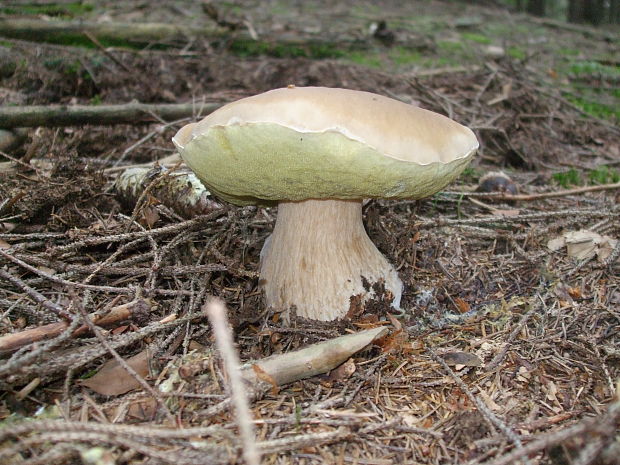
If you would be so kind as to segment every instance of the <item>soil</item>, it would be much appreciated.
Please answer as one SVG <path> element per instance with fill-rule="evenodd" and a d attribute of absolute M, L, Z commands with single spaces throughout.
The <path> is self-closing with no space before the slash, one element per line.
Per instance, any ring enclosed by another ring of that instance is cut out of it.
<path fill-rule="evenodd" d="M 585 230 L 620 239 L 618 171 L 620 160 L 620 129 L 614 116 L 589 112 L 560 88 L 587 80 L 590 87 L 613 88 L 614 75 L 563 75 L 560 45 L 606 63 L 617 59 L 617 45 L 605 39 L 617 30 L 593 30 L 591 35 L 548 27 L 501 7 L 437 1 L 364 3 L 237 1 L 215 4 L 221 23 L 244 25 L 228 32 L 231 41 L 193 40 L 147 48 L 91 48 L 5 39 L 0 44 L 0 101 L 3 105 L 198 102 L 225 102 L 286 85 L 344 87 L 375 92 L 445 114 L 475 130 L 482 146 L 476 159 L 455 184 L 430 199 L 401 201 L 370 200 L 363 209 L 369 237 L 397 268 L 404 283 L 403 315 L 395 315 L 379 285 L 376 299 L 364 305 L 354 301 L 347 321 L 323 323 L 294 318 L 289 326 L 264 305 L 258 283 L 259 253 L 275 222 L 276 208 L 222 206 L 203 216 L 188 219 L 146 193 L 127 205 L 112 187 L 121 168 L 156 161 L 174 153 L 171 137 L 187 120 L 134 125 L 31 128 L 25 142 L 8 153 L 0 168 L 0 336 L 63 321 L 59 308 L 74 316 L 100 314 L 137 299 L 151 311 L 74 338 L 70 331 L 5 354 L 0 365 L 0 463 L 222 463 L 241 463 L 244 459 L 226 379 L 214 350 L 214 336 L 201 308 L 211 295 L 224 300 L 241 361 L 260 359 L 376 325 L 388 325 L 392 335 L 356 354 L 346 375 L 319 376 L 253 394 L 250 407 L 264 463 L 516 463 L 516 455 L 527 463 L 613 463 L 617 449 L 620 309 L 619 245 L 603 255 L 600 239 L 592 239 L 592 250 L 602 252 L 577 261 L 565 246 L 551 251 L 547 242 L 569 231 Z M 198 2 L 112 2 L 76 13 L 58 1 L 70 18 L 127 22 L 170 21 L 171 15 L 193 26 L 213 23 Z M 271 56 L 232 48 L 233 39 L 249 28 L 269 42 L 285 36 L 362 42 L 362 50 L 330 52 L 333 56 Z M 157 389 L 158 395 L 139 385 L 110 397 L 82 384 L 117 353 L 124 361 L 148 349 L 148 364 L 138 376 Z M 525 199 L 511 200 L 476 191 L 480 178 L 498 169 L 507 173 Z M 527 43 L 526 57 L 488 55 L 479 36 L 456 55 L 444 44 L 484 34 L 507 51 Z M 562 193 L 574 177 L 582 187 L 607 183 L 601 190 Z M 370 37 L 367 26 L 383 19 L 390 34 Z M 613 92 L 601 92 L 599 105 L 615 104 Z M 177 436 L 180 427 L 193 429 Z"/>

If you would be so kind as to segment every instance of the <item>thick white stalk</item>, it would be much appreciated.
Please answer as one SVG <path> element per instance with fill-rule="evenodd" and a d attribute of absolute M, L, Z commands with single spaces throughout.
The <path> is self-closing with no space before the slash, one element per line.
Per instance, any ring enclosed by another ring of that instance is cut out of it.
<path fill-rule="evenodd" d="M 377 249 L 367 235 L 362 222 L 362 202 L 355 200 L 308 200 L 300 202 L 283 202 L 279 204 L 277 221 L 272 235 L 266 242 L 261 253 L 260 284 L 264 291 L 267 305 L 276 309 L 284 311 L 294 306 L 298 316 L 313 319 L 327 321 L 344 317 L 350 309 L 352 296 L 359 296 L 363 302 L 373 295 L 372 284 L 383 281 L 386 290 L 394 295 L 393 307 L 399 308 L 402 289 L 402 283 L 393 267 Z M 363 285 L 363 277 L 371 287 Z"/>

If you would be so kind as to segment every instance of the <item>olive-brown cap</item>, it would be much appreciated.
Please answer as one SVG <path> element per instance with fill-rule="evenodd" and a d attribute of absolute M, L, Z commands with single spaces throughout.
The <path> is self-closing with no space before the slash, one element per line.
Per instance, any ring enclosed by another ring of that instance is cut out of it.
<path fill-rule="evenodd" d="M 181 128 L 173 140 L 185 161 L 211 190 L 223 198 L 237 204 L 270 203 L 282 200 L 386 198 L 420 198 L 432 195 L 456 178 L 472 158 L 478 146 L 478 141 L 471 130 L 442 115 L 373 93 L 335 88 L 289 86 L 239 100 L 224 106 L 199 122 Z"/>

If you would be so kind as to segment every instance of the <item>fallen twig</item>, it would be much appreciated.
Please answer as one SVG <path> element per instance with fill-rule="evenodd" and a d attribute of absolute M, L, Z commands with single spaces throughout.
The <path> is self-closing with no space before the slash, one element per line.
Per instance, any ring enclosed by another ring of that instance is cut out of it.
<path fill-rule="evenodd" d="M 134 102 L 120 105 L 99 105 L 95 106 L 81 105 L 15 106 L 0 106 L 0 119 L 3 128 L 45 126 L 49 127 L 70 126 L 92 124 L 105 125 L 124 124 L 151 123 L 158 120 L 153 115 L 157 115 L 161 120 L 178 120 L 186 117 L 207 115 L 221 107 L 224 103 L 208 103 L 198 104 L 194 103 L 180 104 L 146 104 Z"/>
<path fill-rule="evenodd" d="M 80 303 L 76 303 L 75 305 L 78 309 L 85 323 L 89 329 L 106 349 L 126 371 L 132 375 L 146 391 L 150 393 L 162 409 L 172 424 L 176 424 L 176 420 L 164 400 L 155 389 L 148 384 L 144 378 L 137 373 L 118 353 L 107 340 L 103 335 L 100 330 L 93 322 Z"/>
<path fill-rule="evenodd" d="M 12 283 L 29 296 L 44 307 L 63 319 L 71 321 L 73 317 L 66 309 L 59 305 L 52 302 L 46 298 L 40 293 L 26 284 L 19 278 L 1 268 L 0 269 L 0 277 Z"/>
<path fill-rule="evenodd" d="M 253 398 L 268 390 L 273 390 L 282 385 L 328 372 L 345 362 L 353 355 L 366 347 L 374 341 L 386 335 L 390 331 L 384 327 L 375 328 L 321 342 L 296 351 L 271 356 L 264 359 L 246 363 L 242 368 L 241 373 L 242 377 L 253 388 L 248 392 Z M 203 412 L 207 417 L 220 413 L 230 405 L 230 399 L 226 399 L 218 404 L 207 409 Z"/>
<path fill-rule="evenodd" d="M 521 439 L 515 432 L 496 416 L 482 401 L 475 397 L 463 381 L 449 366 L 444 359 L 439 356 L 428 346 L 428 350 L 432 358 L 443 367 L 446 372 L 452 377 L 461 390 L 477 407 L 480 412 L 490 425 L 497 427 L 510 441 L 512 441 L 518 450 L 522 449 L 523 447 Z"/>
<path fill-rule="evenodd" d="M 235 406 L 235 413 L 234 417 L 238 426 L 243 446 L 242 450 L 245 461 L 248 465 L 260 465 L 260 456 L 255 441 L 254 427 L 248 401 L 239 367 L 239 361 L 238 356 L 233 346 L 233 340 L 226 316 L 226 308 L 221 300 L 213 298 L 206 303 L 204 309 L 213 328 L 217 347 L 224 362 L 228 376 L 232 400 Z"/>
<path fill-rule="evenodd" d="M 526 15 L 527 19 L 532 22 L 553 28 L 559 29 L 582 34 L 589 37 L 593 37 L 598 39 L 615 40 L 616 37 L 613 33 L 600 28 L 591 27 L 569 23 L 565 21 L 561 21 L 550 18 L 539 17 L 535 17 L 531 15 Z"/>
<path fill-rule="evenodd" d="M 606 414 L 604 415 L 586 419 L 570 427 L 556 431 L 539 435 L 537 439 L 519 448 L 488 463 L 488 465 L 508 465 L 523 457 L 561 443 L 575 437 L 579 437 L 586 434 L 591 435 L 605 435 L 612 436 L 617 430 L 617 423 L 620 419 L 620 402 L 616 401 L 609 408 Z"/>
<path fill-rule="evenodd" d="M 386 335 L 389 331 L 385 326 L 375 328 L 321 342 L 296 351 L 272 356 L 261 360 L 250 362 L 242 371 L 243 377 L 254 384 L 258 383 L 261 376 L 257 375 L 257 371 L 278 385 L 282 385 L 330 371 L 343 363 L 353 355 L 366 347 L 374 341 Z"/>
<path fill-rule="evenodd" d="M 15 333 L 5 335 L 0 338 L 0 355 L 12 352 L 29 344 L 58 336 L 68 328 L 69 324 L 65 322 L 57 322 Z M 130 302 L 114 307 L 110 311 L 104 315 L 91 314 L 90 317 L 95 325 L 104 327 L 121 321 L 131 319 L 136 317 L 141 318 L 149 314 L 153 306 L 149 301 L 140 298 Z M 73 332 L 73 337 L 86 333 L 88 329 L 87 325 L 82 325 Z"/>
<path fill-rule="evenodd" d="M 467 197 L 481 197 L 493 200 L 522 201 L 531 201 L 541 199 L 561 197 L 591 192 L 620 189 L 620 182 L 615 183 L 582 187 L 551 192 L 528 194 L 514 194 L 510 195 L 499 193 L 465 192 L 454 192 L 452 191 L 442 192 L 442 194 L 457 195 Z"/>

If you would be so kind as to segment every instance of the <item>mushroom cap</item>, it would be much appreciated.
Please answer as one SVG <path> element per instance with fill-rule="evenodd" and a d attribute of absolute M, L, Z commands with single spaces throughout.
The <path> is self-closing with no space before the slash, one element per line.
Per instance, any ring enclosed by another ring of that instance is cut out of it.
<path fill-rule="evenodd" d="M 478 147 L 478 141 L 471 130 L 442 115 L 373 93 L 335 88 L 289 86 L 239 100 L 224 106 L 198 122 L 182 127 L 173 139 L 184 161 L 210 189 L 219 196 L 238 205 L 274 203 L 281 200 L 298 201 L 309 199 L 413 198 L 422 198 L 434 194 L 455 179 L 469 162 Z"/>

